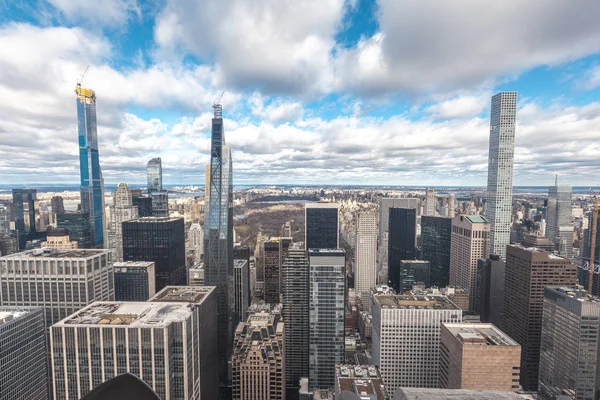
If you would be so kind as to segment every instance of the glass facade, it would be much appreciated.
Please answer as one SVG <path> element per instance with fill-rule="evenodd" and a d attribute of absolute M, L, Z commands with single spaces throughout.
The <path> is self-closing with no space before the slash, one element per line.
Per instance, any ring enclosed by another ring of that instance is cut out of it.
<path fill-rule="evenodd" d="M 147 187 L 148 193 L 159 192 L 163 190 L 162 181 L 162 162 L 160 157 L 149 160 L 147 164 Z"/>
<path fill-rule="evenodd" d="M 115 266 L 114 280 L 115 294 L 115 301 L 147 301 L 154 293 L 153 281 L 154 277 L 149 276 L 149 273 L 154 274 L 154 264 L 150 267 L 142 267 L 122 266 L 117 263 Z"/>
<path fill-rule="evenodd" d="M 132 196 L 132 204 L 138 208 L 138 217 L 149 217 L 153 216 L 152 201 L 152 197 L 140 196 Z"/>
<path fill-rule="evenodd" d="M 400 292 L 400 264 L 401 260 L 414 260 L 416 257 L 415 243 L 416 239 L 416 218 L 417 216 L 416 209 L 410 208 L 389 208 L 389 217 L 388 260 L 388 277 L 390 284 L 396 292 Z"/>
<path fill-rule="evenodd" d="M 450 253 L 451 245 L 452 219 L 450 218 L 431 216 L 421 216 L 421 245 L 422 259 L 430 262 L 431 278 L 431 285 L 438 287 L 446 287 L 449 283 Z"/>
<path fill-rule="evenodd" d="M 23 250 L 27 241 L 28 240 L 36 238 L 35 234 L 39 228 L 39 205 L 37 199 L 37 193 L 36 189 L 13 189 L 12 191 L 15 228 L 18 233 L 19 245 L 19 249 Z"/>
<path fill-rule="evenodd" d="M 89 222 L 89 214 L 81 212 L 68 212 L 70 213 L 57 214 L 57 228 L 67 229 L 71 240 L 78 242 L 78 247 L 81 249 L 88 249 L 92 247 L 91 226 Z"/>
<path fill-rule="evenodd" d="M 338 205 L 334 203 L 307 203 L 305 206 L 305 222 L 306 236 L 305 234 L 306 249 L 337 249 L 339 246 Z"/>
<path fill-rule="evenodd" d="M 399 293 L 403 293 L 412 290 L 414 285 L 418 283 L 424 284 L 426 288 L 431 287 L 430 280 L 430 265 L 428 261 L 414 260 L 402 260 L 400 263 L 399 286 L 400 290 Z"/>

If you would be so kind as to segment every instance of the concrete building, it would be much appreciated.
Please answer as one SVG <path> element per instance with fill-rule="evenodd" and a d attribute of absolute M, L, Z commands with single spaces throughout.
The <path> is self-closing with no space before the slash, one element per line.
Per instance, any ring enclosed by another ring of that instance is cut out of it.
<path fill-rule="evenodd" d="M 439 377 L 439 356 L 441 325 L 446 322 L 462 322 L 462 311 L 445 296 L 379 294 L 375 293 L 372 296 L 372 342 L 373 364 L 378 365 L 382 377 L 389 391 L 394 391 L 401 387 L 438 387 Z"/>
<path fill-rule="evenodd" d="M 522 346 L 520 383 L 526 391 L 535 391 L 538 387 L 538 376 L 544 292 L 544 286 L 571 286 L 577 284 L 577 267 L 568 259 L 560 257 L 536 248 L 525 248 L 520 245 L 509 245 L 507 249 L 504 312 L 504 319 L 503 330 L 518 343 Z"/>
<path fill-rule="evenodd" d="M 317 203 L 305 203 L 305 249 L 335 249 L 339 248 L 339 203 L 315 202 Z"/>
<path fill-rule="evenodd" d="M 487 257 L 489 255 L 488 244 L 488 237 L 490 230 L 490 225 L 485 217 L 470 215 L 461 215 L 454 218 L 452 222 L 451 250 L 450 255 L 450 285 L 462 288 L 466 290 L 470 293 L 470 304 L 472 308 L 476 302 L 476 293 L 477 263 L 478 259 Z"/>
<path fill-rule="evenodd" d="M 309 267 L 309 382 L 311 388 L 330 388 L 334 386 L 335 378 L 335 365 L 344 363 L 345 341 L 345 278 L 346 274 L 345 261 L 345 251 L 341 249 L 308 249 Z"/>
<path fill-rule="evenodd" d="M 553 252 L 555 248 L 554 243 L 547 238 L 543 236 L 537 235 L 525 235 L 521 241 L 521 245 L 524 247 L 535 247 L 549 252 Z"/>
<path fill-rule="evenodd" d="M 0 204 L 0 237 L 7 236 L 9 236 L 11 232 L 10 225 L 10 213 L 8 208 L 4 204 Z"/>
<path fill-rule="evenodd" d="M 0 399 L 48 400 L 48 386 L 46 365 L 43 361 L 47 358 L 46 349 L 46 333 L 43 308 L 39 307 L 0 307 Z"/>
<path fill-rule="evenodd" d="M 571 221 L 572 207 L 572 189 L 571 185 L 560 185 L 556 184 L 548 187 L 548 197 L 546 235 L 554 245 L 560 255 L 569 258 L 573 258 L 573 225 Z"/>
<path fill-rule="evenodd" d="M 492 255 L 488 258 L 478 260 L 477 279 L 477 301 L 474 309 L 480 316 L 482 322 L 494 324 L 498 328 L 502 329 L 504 317 L 504 301 L 506 268 L 506 263 L 496 255 Z"/>
<path fill-rule="evenodd" d="M 436 214 L 436 199 L 433 188 L 427 188 L 425 198 L 424 211 L 423 215 L 426 216 L 435 216 Z"/>
<path fill-rule="evenodd" d="M 95 387 L 117 375 L 128 372 L 137 376 L 149 385 L 161 399 L 168 400 L 217 399 L 219 391 L 218 366 L 217 337 L 217 299 L 214 287 L 207 286 L 199 287 L 182 286 L 165 288 L 148 302 L 96 302 L 57 323 L 51 327 L 51 354 L 53 381 L 53 399 L 58 400 L 79 399 Z"/>
<path fill-rule="evenodd" d="M 156 291 L 155 276 L 155 265 L 153 262 L 135 261 L 128 261 L 126 262 L 114 262 L 114 269 L 115 301 L 146 301 L 155 295 Z"/>
<path fill-rule="evenodd" d="M 105 301 L 114 300 L 114 282 L 113 277 L 114 271 L 110 250 L 91 249 L 85 250 L 80 249 L 74 250 L 48 249 L 35 249 L 0 257 L 0 305 L 19 307 L 26 306 L 43 307 L 45 312 L 45 325 L 48 327 L 60 320 L 95 301 Z"/>
<path fill-rule="evenodd" d="M 402 293 L 412 290 L 414 285 L 419 284 L 429 287 L 431 286 L 430 273 L 430 265 L 428 261 L 418 260 L 400 260 L 399 281 L 399 288 L 398 293 Z"/>
<path fill-rule="evenodd" d="M 191 286 L 204 286 L 204 262 L 198 262 L 189 268 L 188 273 L 188 284 Z"/>
<path fill-rule="evenodd" d="M 521 348 L 517 343 L 492 324 L 444 323 L 441 328 L 440 355 L 440 388 L 452 389 L 490 390 L 515 392 L 519 390 L 519 376 Z"/>
<path fill-rule="evenodd" d="M 429 261 L 431 273 L 431 286 L 444 287 L 449 284 L 450 255 L 451 247 L 452 218 L 429 216 L 421 216 L 421 259 Z"/>
<path fill-rule="evenodd" d="M 512 193 L 514 150 L 517 92 L 502 92 L 493 96 L 491 101 L 490 132 L 488 167 L 487 194 L 487 199 L 485 216 L 490 225 L 490 251 L 482 256 L 486 257 L 490 254 L 495 254 L 504 259 L 506 255 L 506 247 L 510 242 L 511 217 L 512 213 Z"/>
<path fill-rule="evenodd" d="M 376 214 L 373 213 L 359 212 L 356 216 L 355 268 L 355 290 L 361 297 L 363 304 L 369 303 L 369 293 L 371 288 L 376 286 L 377 279 L 376 262 L 377 240 L 377 223 Z"/>
<path fill-rule="evenodd" d="M 596 399 L 600 397 L 600 366 L 598 356 L 600 352 L 600 298 L 590 296 L 582 287 L 545 287 L 544 296 L 540 356 L 539 387 L 539 398 L 543 400 L 559 399 Z"/>
<path fill-rule="evenodd" d="M 448 197 L 448 217 L 453 218 L 455 217 L 456 209 L 456 199 L 454 193 L 450 193 Z"/>
<path fill-rule="evenodd" d="M 336 370 L 334 394 L 335 399 L 341 398 L 341 392 L 348 392 L 353 393 L 358 396 L 358 399 L 375 400 L 390 400 L 390 396 L 376 366 L 370 365 L 337 365 Z"/>
<path fill-rule="evenodd" d="M 234 306 L 237 314 L 239 317 L 241 323 L 247 320 L 247 311 L 251 301 L 250 294 L 250 289 L 249 285 L 250 281 L 249 276 L 249 265 L 247 260 L 243 259 L 234 259 Z"/>
<path fill-rule="evenodd" d="M 118 186 L 115 192 L 113 204 L 109 207 L 110 223 L 110 228 L 108 234 L 108 248 L 114 251 L 115 257 L 115 261 L 123 261 L 123 246 L 122 223 L 137 218 L 138 216 L 138 207 L 133 205 L 132 200 L 132 196 L 127 184 L 122 182 Z"/>
<path fill-rule="evenodd" d="M 41 243 L 41 247 L 44 248 L 46 247 L 60 249 L 78 249 L 78 241 L 70 241 L 70 237 L 68 234 L 66 235 L 57 236 L 53 235 L 48 235 L 46 241 Z"/>
<path fill-rule="evenodd" d="M 202 260 L 204 253 L 204 229 L 199 223 L 195 222 L 196 223 L 192 223 L 188 231 L 188 240 L 190 249 L 194 251 L 195 261 L 198 262 Z"/>
<path fill-rule="evenodd" d="M 237 400 L 282 400 L 286 398 L 285 375 L 284 330 L 284 324 L 277 313 L 258 312 L 249 316 L 247 322 L 240 322 L 235 332 L 233 345 L 232 366 L 232 399 Z"/>
<path fill-rule="evenodd" d="M 7 237 L 0 237 L 0 256 L 12 254 L 18 252 L 18 240 L 17 238 Z"/>

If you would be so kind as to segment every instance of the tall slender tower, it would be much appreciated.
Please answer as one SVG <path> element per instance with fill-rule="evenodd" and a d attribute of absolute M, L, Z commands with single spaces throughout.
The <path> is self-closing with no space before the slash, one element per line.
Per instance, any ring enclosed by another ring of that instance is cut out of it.
<path fill-rule="evenodd" d="M 356 226 L 355 249 L 356 254 L 355 258 L 356 266 L 356 281 L 355 285 L 357 293 L 361 296 L 362 303 L 368 307 L 370 303 L 369 296 L 370 289 L 376 285 L 376 262 L 377 240 L 377 215 L 373 213 L 357 212 Z"/>
<path fill-rule="evenodd" d="M 219 357 L 220 361 L 219 369 L 222 394 L 227 383 L 227 368 L 232 346 L 234 325 L 239 319 L 234 314 L 233 267 L 233 222 L 232 207 L 233 201 L 231 152 L 229 146 L 225 144 L 222 114 L 222 105 L 214 104 L 214 117 L 212 121 L 211 152 L 209 187 L 209 201 L 206 211 L 205 234 L 205 285 L 217 286 L 218 304 Z"/>
<path fill-rule="evenodd" d="M 116 189 L 114 198 L 113 205 L 109 207 L 110 211 L 110 228 L 107 235 L 108 247 L 113 250 L 117 261 L 123 261 L 123 246 L 122 223 L 137 218 L 138 216 L 138 207 L 132 204 L 132 196 L 127 184 L 121 181 Z"/>
<path fill-rule="evenodd" d="M 546 235 L 556 246 L 560 255 L 569 258 L 573 258 L 573 226 L 571 222 L 572 202 L 572 189 L 571 185 L 558 185 L 557 180 L 554 186 L 549 186 L 548 191 L 547 224 L 546 231 Z"/>
<path fill-rule="evenodd" d="M 96 96 L 94 90 L 83 88 L 79 82 L 75 88 L 77 109 L 79 147 L 80 151 L 80 187 L 82 212 L 89 213 L 89 219 L 91 227 L 92 247 L 99 248 L 104 247 L 104 217 L 102 180 L 99 159 L 96 114 Z"/>
<path fill-rule="evenodd" d="M 162 162 L 160 157 L 150 159 L 147 164 L 147 189 L 149 193 L 163 190 L 162 185 Z"/>
<path fill-rule="evenodd" d="M 512 190 L 516 110 L 517 92 L 501 92 L 492 97 L 490 124 L 490 133 L 488 167 L 487 200 L 486 218 L 490 224 L 490 254 L 500 255 L 504 260 L 506 256 L 506 247 L 510 241 L 510 234 L 512 203 Z"/>
<path fill-rule="evenodd" d="M 425 202 L 424 215 L 427 216 L 434 216 L 436 212 L 436 200 L 434 190 L 433 188 L 427 188 L 426 191 Z"/>

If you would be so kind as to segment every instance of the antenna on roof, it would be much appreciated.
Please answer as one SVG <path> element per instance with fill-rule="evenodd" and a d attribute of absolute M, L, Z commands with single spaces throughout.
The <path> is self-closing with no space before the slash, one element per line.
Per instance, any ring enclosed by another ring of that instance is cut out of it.
<path fill-rule="evenodd" d="M 222 118 L 222 106 L 220 103 L 220 102 L 224 95 L 225 91 L 222 91 L 222 92 L 218 97 L 213 103 L 214 114 L 214 118 Z"/>

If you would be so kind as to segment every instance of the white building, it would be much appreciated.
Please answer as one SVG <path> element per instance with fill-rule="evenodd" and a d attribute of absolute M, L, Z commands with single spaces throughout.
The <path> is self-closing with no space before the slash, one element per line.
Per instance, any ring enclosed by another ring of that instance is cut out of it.
<path fill-rule="evenodd" d="M 377 240 L 377 227 L 376 214 L 372 213 L 360 212 L 356 214 L 355 257 L 355 287 L 356 291 L 361 297 L 363 305 L 368 305 L 370 289 L 376 286 L 376 262 Z"/>
<path fill-rule="evenodd" d="M 427 188 L 426 191 L 425 202 L 424 207 L 424 211 L 423 215 L 428 216 L 435 216 L 436 214 L 436 199 L 433 188 Z"/>
<path fill-rule="evenodd" d="M 456 199 L 454 194 L 452 193 L 450 193 L 448 199 L 448 217 L 454 218 L 456 209 Z"/>
<path fill-rule="evenodd" d="M 108 233 L 108 248 L 114 251 L 115 257 L 115 261 L 123 261 L 123 255 L 122 223 L 138 217 L 138 207 L 132 204 L 132 196 L 126 183 L 119 183 L 115 193 L 113 205 L 109 206 L 109 213 L 110 229 Z"/>
<path fill-rule="evenodd" d="M 438 387 L 439 366 L 440 360 L 439 350 L 442 322 L 462 322 L 462 310 L 443 295 L 407 295 L 381 294 L 373 293 L 372 298 L 372 344 L 373 364 L 379 366 L 380 373 L 389 391 L 394 392 L 401 387 L 415 387 L 434 388 Z"/>
<path fill-rule="evenodd" d="M 490 132 L 488 170 L 486 217 L 490 224 L 490 254 L 499 255 L 503 260 L 506 256 L 506 247 L 510 242 L 510 235 L 512 208 L 512 193 L 514 150 L 517 92 L 501 92 L 492 97 L 490 124 Z"/>
<path fill-rule="evenodd" d="M 194 251 L 195 257 L 196 262 L 200 261 L 204 253 L 204 232 L 203 228 L 198 222 L 192 223 L 188 231 L 188 238 L 190 249 Z"/>

